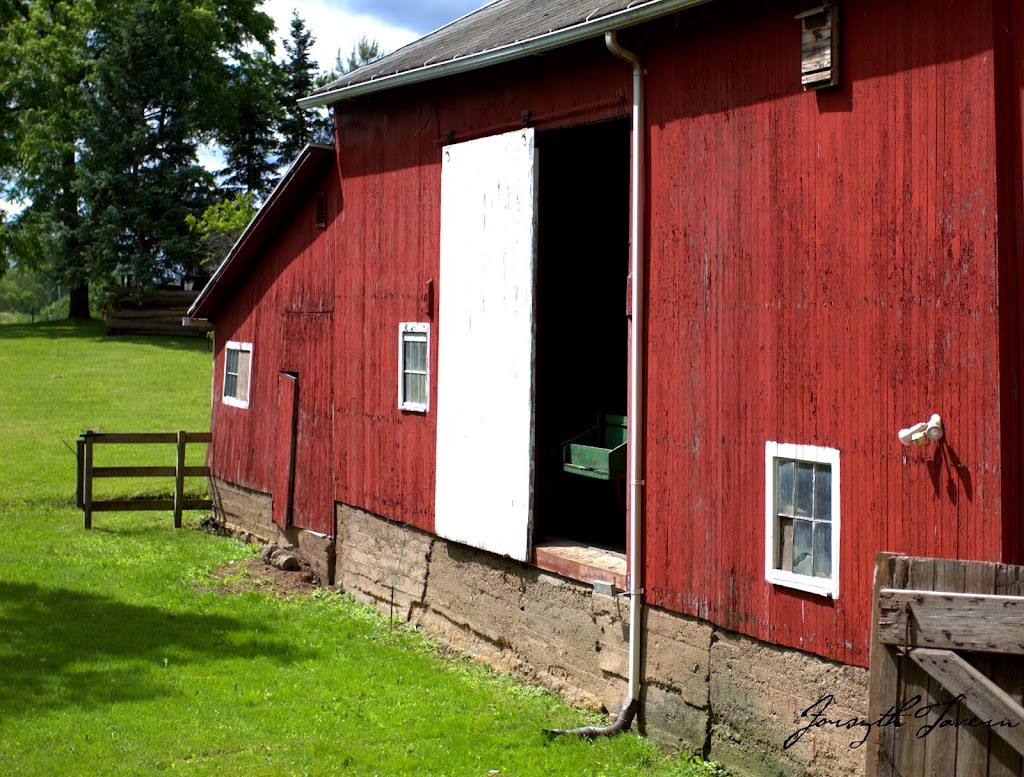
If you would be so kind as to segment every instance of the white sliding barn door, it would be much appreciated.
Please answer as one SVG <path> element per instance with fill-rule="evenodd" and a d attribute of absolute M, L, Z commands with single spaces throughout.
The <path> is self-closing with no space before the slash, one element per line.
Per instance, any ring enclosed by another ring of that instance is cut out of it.
<path fill-rule="evenodd" d="M 533 129 L 528 129 L 447 146 L 443 149 L 440 256 L 435 531 L 440 536 L 523 561 L 529 556 L 532 515 L 534 420 L 534 294 L 536 231 L 536 154 Z"/>

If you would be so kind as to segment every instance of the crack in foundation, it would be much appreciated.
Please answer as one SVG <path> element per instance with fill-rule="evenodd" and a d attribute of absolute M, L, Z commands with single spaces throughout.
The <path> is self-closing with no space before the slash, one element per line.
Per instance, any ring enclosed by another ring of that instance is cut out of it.
<path fill-rule="evenodd" d="M 712 649 L 714 644 L 718 641 L 717 630 L 712 629 L 709 640 L 708 655 L 708 669 L 705 679 L 705 683 L 707 691 L 707 717 L 705 731 L 705 739 L 702 748 L 702 758 L 706 761 L 710 760 L 712 744 L 712 739 L 714 723 L 714 711 L 712 703 L 711 683 L 712 663 Z"/>

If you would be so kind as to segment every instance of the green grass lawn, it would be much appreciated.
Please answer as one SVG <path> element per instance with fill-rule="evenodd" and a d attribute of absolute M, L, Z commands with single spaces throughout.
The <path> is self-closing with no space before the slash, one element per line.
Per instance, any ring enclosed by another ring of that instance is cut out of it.
<path fill-rule="evenodd" d="M 284 600 L 253 591 L 232 595 L 216 593 L 210 572 L 253 555 L 255 548 L 197 530 L 201 515 L 193 513 L 186 529 L 174 532 L 170 513 L 96 513 L 92 532 L 83 531 L 81 511 L 74 508 L 75 471 L 74 442 L 84 427 L 106 431 L 202 431 L 209 427 L 210 357 L 206 342 L 134 337 L 107 339 L 96 322 L 0 326 L 0 775 L 198 774 L 219 775 L 693 775 L 713 773 L 708 767 L 666 754 L 651 742 L 630 734 L 602 741 L 548 740 L 542 728 L 593 722 L 594 717 L 569 708 L 552 695 L 440 653 L 425 638 L 407 629 L 392 631 L 378 615 L 329 590 Z M 173 446 L 102 452 L 108 463 L 173 463 Z M 161 487 L 145 481 L 111 483 L 112 494 Z"/>

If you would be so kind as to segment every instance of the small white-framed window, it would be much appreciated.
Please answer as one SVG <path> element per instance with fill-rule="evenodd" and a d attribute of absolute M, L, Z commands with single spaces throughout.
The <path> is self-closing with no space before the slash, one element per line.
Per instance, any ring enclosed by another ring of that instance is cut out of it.
<path fill-rule="evenodd" d="M 816 446 L 769 442 L 765 446 L 766 547 L 765 552 L 766 579 L 771 583 L 836 598 L 839 592 L 840 488 L 839 453 L 837 449 Z"/>
<path fill-rule="evenodd" d="M 401 410 L 420 412 L 426 412 L 429 405 L 429 323 L 404 322 L 399 324 L 399 376 L 398 403 Z"/>
<path fill-rule="evenodd" d="M 253 344 L 230 341 L 225 346 L 224 373 L 224 379 L 222 397 L 224 403 L 236 407 L 245 408 L 249 407 L 250 382 Z"/>

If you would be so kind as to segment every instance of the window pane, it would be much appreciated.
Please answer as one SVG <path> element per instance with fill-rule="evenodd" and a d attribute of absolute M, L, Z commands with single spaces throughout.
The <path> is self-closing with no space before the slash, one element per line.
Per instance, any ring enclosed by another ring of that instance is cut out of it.
<path fill-rule="evenodd" d="M 412 387 L 411 400 L 416 403 L 422 405 L 426 403 L 425 375 L 417 375 L 413 376 Z"/>
<path fill-rule="evenodd" d="M 412 374 L 406 373 L 403 377 L 404 384 L 403 401 L 405 403 L 410 403 L 414 401 L 412 394 L 413 394 L 413 387 L 414 377 Z"/>
<path fill-rule="evenodd" d="M 239 350 L 231 348 L 226 350 L 226 372 L 232 374 L 237 374 L 238 370 L 238 362 Z"/>
<path fill-rule="evenodd" d="M 815 476 L 815 507 L 814 518 L 822 520 L 831 520 L 831 467 L 828 465 L 817 465 Z"/>
<path fill-rule="evenodd" d="M 813 512 L 813 494 L 814 464 L 805 462 L 798 462 L 796 466 L 796 493 L 795 498 L 796 516 L 812 517 Z"/>
<path fill-rule="evenodd" d="M 786 571 L 792 571 L 793 561 L 793 518 L 779 518 L 779 532 L 777 556 L 775 566 Z"/>
<path fill-rule="evenodd" d="M 403 362 L 404 360 L 403 368 L 406 373 L 415 369 L 415 352 L 416 344 L 406 338 L 403 344 Z"/>
<path fill-rule="evenodd" d="M 814 576 L 827 578 L 831 577 L 831 523 L 814 522 L 813 572 Z"/>
<path fill-rule="evenodd" d="M 417 370 L 421 372 L 426 372 L 426 342 L 419 342 L 417 345 Z"/>
<path fill-rule="evenodd" d="M 240 351 L 238 361 L 238 374 L 236 388 L 237 390 L 236 397 L 244 402 L 248 401 L 249 374 L 250 364 L 251 352 L 247 351 Z"/>
<path fill-rule="evenodd" d="M 791 516 L 793 513 L 794 461 L 777 461 L 777 505 L 776 510 L 778 514 Z"/>
<path fill-rule="evenodd" d="M 234 398 L 237 396 L 237 376 L 229 373 L 225 376 L 224 391 L 224 396 Z"/>
<path fill-rule="evenodd" d="M 794 520 L 793 535 L 793 564 L 792 571 L 797 574 L 811 575 L 812 571 L 812 521 Z"/>

